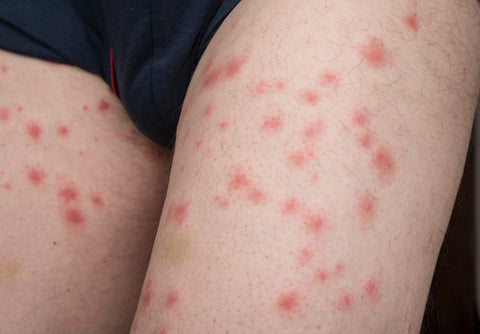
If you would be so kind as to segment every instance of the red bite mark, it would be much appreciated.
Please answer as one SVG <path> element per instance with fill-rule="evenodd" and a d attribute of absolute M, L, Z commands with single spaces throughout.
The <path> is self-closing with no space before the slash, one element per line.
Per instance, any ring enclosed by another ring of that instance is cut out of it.
<path fill-rule="evenodd" d="M 69 133 L 69 129 L 65 126 L 59 126 L 57 129 L 57 133 L 61 136 L 66 137 Z"/>
<path fill-rule="evenodd" d="M 303 150 L 293 152 L 288 155 L 288 161 L 293 165 L 300 168 L 306 165 L 307 162 L 313 157 L 313 153 L 309 150 L 305 149 Z"/>
<path fill-rule="evenodd" d="M 94 206 L 99 207 L 101 208 L 105 206 L 105 203 L 102 196 L 99 194 L 92 194 L 90 200 L 91 202 Z"/>
<path fill-rule="evenodd" d="M 144 309 L 148 308 L 151 304 L 153 297 L 152 284 L 151 279 L 149 279 L 143 292 L 141 299 L 141 305 Z"/>
<path fill-rule="evenodd" d="M 11 190 L 11 184 L 9 183 L 3 183 L 1 186 L 2 188 L 8 191 Z"/>
<path fill-rule="evenodd" d="M 68 204 L 71 202 L 75 201 L 78 197 L 78 193 L 75 187 L 73 186 L 64 186 L 59 189 L 57 193 L 58 198 L 66 204 Z"/>
<path fill-rule="evenodd" d="M 403 20 L 404 24 L 410 29 L 415 32 L 417 32 L 419 28 L 419 26 L 416 14 L 415 13 L 413 14 L 407 15 Z"/>
<path fill-rule="evenodd" d="M 6 107 L 2 107 L 0 110 L 0 120 L 1 122 L 5 122 L 9 120 L 10 116 L 10 109 Z"/>
<path fill-rule="evenodd" d="M 394 174 L 395 166 L 394 160 L 393 158 L 387 149 L 383 148 L 379 148 L 374 152 L 372 160 L 373 165 L 377 172 L 379 176 L 383 178 L 389 177 Z"/>
<path fill-rule="evenodd" d="M 233 57 L 225 62 L 218 64 L 214 64 L 215 60 L 215 56 L 210 60 L 205 69 L 205 73 L 203 83 L 203 87 L 211 87 L 220 82 L 229 80 L 237 76 L 246 62 L 248 55 L 244 53 L 244 55 Z"/>
<path fill-rule="evenodd" d="M 177 291 L 173 289 L 169 290 L 171 291 L 168 291 L 165 303 L 166 308 L 169 309 L 173 308 L 174 306 L 178 304 L 179 300 L 179 296 Z"/>
<path fill-rule="evenodd" d="M 313 251 L 309 246 L 302 248 L 298 251 L 297 258 L 298 262 L 300 266 L 303 266 L 307 264 L 312 260 L 313 256 Z"/>
<path fill-rule="evenodd" d="M 195 144 L 196 151 L 197 149 L 198 151 L 203 142 L 203 140 L 198 140 Z"/>
<path fill-rule="evenodd" d="M 363 293 L 361 298 L 363 299 L 367 299 L 371 302 L 373 303 L 377 303 L 380 299 L 380 295 L 379 290 L 380 289 L 378 280 L 374 277 L 371 277 L 363 286 Z"/>
<path fill-rule="evenodd" d="M 1 70 L 3 74 L 7 74 L 8 71 L 8 67 L 4 65 L 1 65 Z"/>
<path fill-rule="evenodd" d="M 252 91 L 253 95 L 260 96 L 266 95 L 267 93 L 276 92 L 282 91 L 285 87 L 285 83 L 281 81 L 279 81 L 272 83 L 268 83 L 264 80 L 261 80 L 253 89 Z"/>
<path fill-rule="evenodd" d="M 26 125 L 26 131 L 27 135 L 31 137 L 34 141 L 38 141 L 40 138 L 42 131 L 40 125 L 34 122 L 31 122 Z"/>
<path fill-rule="evenodd" d="M 323 121 L 319 120 L 316 121 L 306 127 L 303 132 L 304 136 L 308 139 L 316 139 L 322 131 L 324 129 L 324 125 Z"/>
<path fill-rule="evenodd" d="M 270 85 L 263 80 L 261 80 L 256 86 L 253 91 L 254 91 L 255 94 L 261 96 L 265 94 L 270 88 L 271 90 L 271 85 Z"/>
<path fill-rule="evenodd" d="M 235 168 L 233 172 L 229 177 L 228 191 L 235 190 L 241 190 L 249 187 L 251 183 L 251 182 L 241 168 Z"/>
<path fill-rule="evenodd" d="M 214 105 L 211 103 L 209 103 L 205 110 L 203 115 L 205 116 L 203 117 L 207 119 L 210 118 L 213 113 L 214 109 Z"/>
<path fill-rule="evenodd" d="M 351 308 L 354 304 L 354 296 L 350 293 L 343 293 L 338 299 L 335 304 L 336 304 L 337 308 L 341 310 L 345 310 Z"/>
<path fill-rule="evenodd" d="M 190 204 L 189 202 L 181 200 L 178 200 L 180 201 L 171 204 L 167 212 L 167 221 L 174 222 L 179 226 L 183 224 L 188 215 L 188 211 Z"/>
<path fill-rule="evenodd" d="M 78 209 L 73 208 L 69 209 L 68 209 L 65 213 L 66 222 L 74 226 L 78 227 L 82 226 L 85 222 L 85 218 L 84 217 Z"/>
<path fill-rule="evenodd" d="M 83 105 L 82 108 L 84 111 L 88 111 L 89 109 L 87 105 Z"/>
<path fill-rule="evenodd" d="M 300 99 L 308 104 L 313 105 L 313 106 L 317 104 L 320 98 L 318 94 L 311 90 L 307 90 L 300 94 Z"/>
<path fill-rule="evenodd" d="M 282 205 L 282 213 L 285 215 L 291 215 L 296 213 L 297 212 L 298 212 L 300 204 L 294 197 L 287 199 Z"/>
<path fill-rule="evenodd" d="M 32 185 L 37 187 L 43 182 L 47 175 L 43 169 L 35 167 L 28 167 L 27 165 L 27 176 L 28 180 Z"/>
<path fill-rule="evenodd" d="M 101 113 L 105 113 L 109 110 L 110 106 L 108 102 L 103 99 L 101 99 L 98 104 L 97 107 L 97 111 Z"/>
<path fill-rule="evenodd" d="M 220 125 L 218 126 L 221 131 L 226 131 L 228 129 L 229 125 L 230 125 L 228 121 L 224 121 L 218 124 Z"/>
<path fill-rule="evenodd" d="M 365 108 L 361 108 L 354 111 L 352 117 L 352 124 L 359 127 L 363 128 L 367 126 L 369 124 L 370 120 L 370 115 L 367 109 Z"/>
<path fill-rule="evenodd" d="M 162 325 L 158 330 L 156 333 L 157 334 L 168 334 L 168 329 L 164 326 Z"/>
<path fill-rule="evenodd" d="M 225 197 L 220 196 L 216 196 L 214 200 L 215 202 L 220 208 L 225 209 L 227 208 L 229 204 L 229 200 Z"/>
<path fill-rule="evenodd" d="M 325 71 L 319 75 L 319 81 L 321 86 L 330 89 L 334 91 L 337 91 L 339 87 L 340 81 L 340 79 L 337 73 L 330 71 Z"/>
<path fill-rule="evenodd" d="M 317 235 L 317 234 L 321 233 L 324 228 L 325 224 L 325 218 L 320 214 L 309 214 L 304 217 L 304 224 L 306 228 L 309 233 Z"/>
<path fill-rule="evenodd" d="M 263 119 L 263 123 L 261 127 L 262 130 L 267 131 L 276 131 L 281 129 L 283 125 L 283 122 L 281 117 L 277 116 L 268 116 Z"/>
<path fill-rule="evenodd" d="M 368 44 L 360 47 L 360 54 L 370 67 L 377 69 L 384 68 L 387 64 L 387 55 L 385 50 L 383 44 L 380 39 L 375 38 L 371 38 Z"/>
<path fill-rule="evenodd" d="M 363 222 L 364 223 L 371 220 L 374 216 L 376 211 L 376 202 L 375 198 L 371 195 L 367 193 L 366 193 L 359 195 L 357 198 L 357 213 Z"/>
<path fill-rule="evenodd" d="M 329 277 L 329 272 L 322 268 L 317 268 L 314 273 L 314 277 L 315 281 L 319 283 L 324 283 Z"/>
<path fill-rule="evenodd" d="M 360 146 L 367 149 L 371 147 L 372 141 L 371 135 L 368 133 L 362 135 L 358 138 L 358 142 Z"/>
<path fill-rule="evenodd" d="M 257 205 L 265 201 L 266 197 L 262 191 L 258 189 L 254 188 L 250 190 L 248 194 L 248 200 Z"/>
<path fill-rule="evenodd" d="M 20 104 L 18 107 L 17 105 L 17 110 L 18 112 L 22 112 L 24 109 Z"/>
<path fill-rule="evenodd" d="M 296 313 L 298 311 L 299 307 L 299 298 L 298 293 L 292 291 L 280 295 L 277 300 L 277 307 L 279 311 L 285 314 L 291 315 Z"/>
<path fill-rule="evenodd" d="M 345 264 L 344 264 L 340 262 L 335 265 L 335 272 L 334 270 L 335 275 L 339 275 L 342 274 L 345 268 Z"/>

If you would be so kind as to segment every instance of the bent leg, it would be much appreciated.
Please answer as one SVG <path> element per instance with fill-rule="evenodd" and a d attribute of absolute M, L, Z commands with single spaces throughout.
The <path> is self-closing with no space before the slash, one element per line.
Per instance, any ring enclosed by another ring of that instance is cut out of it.
<path fill-rule="evenodd" d="M 209 46 L 192 80 L 179 127 L 166 203 L 132 333 L 418 333 L 435 263 L 460 180 L 479 89 L 480 17 L 473 1 L 264 1 L 244 0 L 228 17 Z"/>
<path fill-rule="evenodd" d="M 131 324 L 145 274 L 162 206 L 169 167 L 168 150 L 150 142 L 136 131 L 119 102 L 100 78 L 77 68 L 37 60 L 0 51 L 0 203 L 0 321 L 2 333 L 127 333 Z"/>

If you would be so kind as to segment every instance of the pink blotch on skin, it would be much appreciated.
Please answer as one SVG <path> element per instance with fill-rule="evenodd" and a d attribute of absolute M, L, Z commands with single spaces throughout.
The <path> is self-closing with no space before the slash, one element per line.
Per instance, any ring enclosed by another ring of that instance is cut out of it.
<path fill-rule="evenodd" d="M 92 204 L 97 207 L 99 207 L 101 208 L 105 206 L 105 203 L 101 195 L 99 194 L 93 194 L 90 199 Z"/>
<path fill-rule="evenodd" d="M 228 61 L 225 65 L 225 71 L 227 78 L 232 78 L 236 76 L 245 62 L 248 56 L 244 55 L 239 57 L 235 57 Z"/>
<path fill-rule="evenodd" d="M 291 153 L 288 157 L 288 161 L 295 166 L 300 168 L 304 166 L 313 155 L 309 150 L 304 150 L 306 151 L 296 151 Z"/>
<path fill-rule="evenodd" d="M 375 198 L 371 195 L 367 193 L 363 193 L 357 197 L 357 213 L 361 219 L 364 223 L 367 221 L 371 220 L 374 216 L 376 211 L 376 203 Z"/>
<path fill-rule="evenodd" d="M 360 54 L 370 67 L 377 69 L 386 67 L 387 63 L 387 55 L 382 42 L 380 39 L 375 38 L 371 37 L 369 43 L 365 45 L 360 47 Z"/>
<path fill-rule="evenodd" d="M 339 87 L 340 81 L 340 79 L 337 73 L 330 71 L 324 71 L 324 72 L 320 74 L 319 79 L 320 85 L 326 88 L 328 88 L 334 91 L 337 91 Z"/>
<path fill-rule="evenodd" d="M 8 67 L 4 65 L 2 65 L 1 68 L 3 73 L 6 74 L 7 74 L 8 70 Z"/>
<path fill-rule="evenodd" d="M 168 291 L 165 304 L 166 308 L 169 309 L 173 308 L 174 306 L 178 304 L 179 300 L 179 296 L 177 291 L 173 289 L 169 290 L 171 291 Z"/>
<path fill-rule="evenodd" d="M 69 129 L 65 126 L 59 126 L 57 129 L 57 133 L 61 136 L 67 136 L 69 132 Z"/>
<path fill-rule="evenodd" d="M 17 110 L 18 112 L 22 112 L 24 110 L 22 106 L 20 104 L 18 107 L 17 105 Z"/>
<path fill-rule="evenodd" d="M 266 198 L 264 194 L 261 190 L 254 188 L 250 190 L 248 194 L 248 198 L 252 203 L 257 205 L 265 201 Z"/>
<path fill-rule="evenodd" d="M 79 210 L 74 208 L 70 208 L 72 209 L 68 209 L 65 213 L 65 216 L 67 223 L 77 227 L 82 225 L 85 223 L 85 219 Z"/>
<path fill-rule="evenodd" d="M 11 190 L 11 184 L 9 183 L 3 183 L 2 186 L 2 188 L 8 191 Z"/>
<path fill-rule="evenodd" d="M 5 122 L 9 120 L 10 116 L 10 109 L 6 107 L 2 107 L 0 110 L 0 121 Z"/>
<path fill-rule="evenodd" d="M 364 294 L 362 295 L 362 299 L 367 299 L 371 302 L 373 303 L 377 303 L 380 299 L 380 294 L 379 289 L 380 289 L 378 280 L 374 277 L 371 277 L 363 286 L 363 290 Z"/>
<path fill-rule="evenodd" d="M 280 295 L 277 300 L 277 308 L 278 308 L 280 312 L 285 313 L 289 315 L 291 315 L 297 312 L 299 307 L 299 298 L 298 293 L 292 291 Z"/>
<path fill-rule="evenodd" d="M 141 300 L 141 304 L 143 308 L 144 309 L 148 308 L 151 304 L 153 297 L 152 284 L 151 279 L 149 279 L 146 286 L 144 291 L 143 292 Z"/>
<path fill-rule="evenodd" d="M 297 259 L 300 265 L 303 266 L 307 264 L 312 260 L 313 254 L 313 250 L 309 247 L 304 247 L 299 250 L 297 257 Z"/>
<path fill-rule="evenodd" d="M 190 203 L 186 201 L 181 200 L 179 201 L 171 204 L 168 210 L 167 215 L 167 220 L 173 222 L 174 222 L 179 226 L 181 226 L 185 221 L 188 215 L 188 211 L 190 204 Z"/>
<path fill-rule="evenodd" d="M 314 277 L 315 281 L 320 282 L 318 283 L 323 283 L 329 278 L 329 274 L 325 269 L 319 268 L 315 270 Z"/>
<path fill-rule="evenodd" d="M 351 308 L 354 304 L 354 297 L 352 294 L 348 293 L 343 293 L 338 299 L 336 303 L 337 307 L 341 310 L 345 310 Z"/>
<path fill-rule="evenodd" d="M 278 116 L 268 116 L 264 118 L 262 126 L 262 130 L 267 131 L 274 131 L 279 130 L 282 128 L 283 124 L 282 118 Z"/>
<path fill-rule="evenodd" d="M 261 80 L 254 89 L 254 92 L 258 95 L 264 95 L 269 88 L 271 88 L 271 86 L 267 84 L 264 80 Z"/>
<path fill-rule="evenodd" d="M 161 327 L 158 331 L 158 333 L 156 334 L 168 334 L 168 332 L 167 328 Z"/>
<path fill-rule="evenodd" d="M 367 149 L 371 147 L 372 141 L 371 135 L 368 133 L 362 135 L 358 138 L 358 142 L 360 146 Z"/>
<path fill-rule="evenodd" d="M 384 178 L 390 176 L 394 173 L 395 169 L 395 163 L 393 158 L 387 149 L 383 148 L 379 148 L 374 152 L 372 160 L 373 165 L 380 177 Z"/>
<path fill-rule="evenodd" d="M 230 125 L 228 121 L 224 121 L 219 124 L 219 129 L 222 131 L 226 131 L 228 129 L 229 125 Z"/>
<path fill-rule="evenodd" d="M 29 182 L 34 186 L 37 187 L 43 182 L 47 175 L 45 171 L 43 169 L 34 167 L 27 167 L 27 174 Z"/>
<path fill-rule="evenodd" d="M 60 188 L 57 194 L 60 199 L 66 204 L 67 204 L 76 200 L 78 196 L 78 192 L 74 186 L 65 186 Z"/>
<path fill-rule="evenodd" d="M 313 91 L 309 90 L 302 92 L 300 96 L 301 100 L 302 100 L 308 104 L 315 106 L 319 101 L 320 98 L 318 94 Z"/>
<path fill-rule="evenodd" d="M 214 200 L 215 200 L 216 203 L 220 208 L 225 209 L 228 207 L 229 203 L 228 199 L 224 197 L 218 196 L 216 196 Z"/>
<path fill-rule="evenodd" d="M 367 109 L 366 108 L 362 108 L 354 111 L 352 117 L 352 121 L 353 125 L 363 128 L 367 126 L 369 124 L 370 120 L 370 115 Z"/>
<path fill-rule="evenodd" d="M 324 124 L 323 121 L 319 120 L 316 121 L 312 124 L 307 126 L 304 130 L 304 136 L 309 139 L 313 139 L 317 138 L 324 128 Z"/>
<path fill-rule="evenodd" d="M 89 111 L 87 110 L 89 109 L 87 105 L 83 105 L 82 109 L 85 111 Z"/>
<path fill-rule="evenodd" d="M 242 56 L 233 57 L 225 62 L 220 64 L 214 65 L 215 60 L 216 56 L 213 56 L 210 60 L 205 69 L 205 73 L 203 82 L 203 86 L 208 88 L 213 86 L 218 83 L 222 81 L 226 81 L 236 77 L 246 62 L 248 55 L 246 54 L 240 55 Z"/>
<path fill-rule="evenodd" d="M 413 31 L 416 32 L 418 32 L 419 26 L 416 14 L 415 13 L 413 14 L 407 15 L 403 20 L 404 24 Z"/>
<path fill-rule="evenodd" d="M 339 274 L 343 273 L 344 269 L 345 269 L 345 265 L 344 264 L 339 262 L 335 266 L 335 275 L 341 275 Z"/>
<path fill-rule="evenodd" d="M 195 147 L 198 151 L 203 142 L 203 140 L 199 140 L 195 143 Z"/>
<path fill-rule="evenodd" d="M 42 131 L 40 125 L 34 122 L 31 122 L 26 125 L 26 131 L 29 136 L 35 141 L 38 141 L 40 138 Z"/>
<path fill-rule="evenodd" d="M 98 104 L 97 109 L 97 111 L 101 113 L 105 113 L 109 110 L 110 106 L 108 102 L 103 99 L 101 99 Z"/>
<path fill-rule="evenodd" d="M 244 189 L 250 186 L 251 182 L 241 168 L 235 168 L 235 169 L 229 178 L 228 191 L 234 190 L 239 190 Z"/>
<path fill-rule="evenodd" d="M 323 216 L 319 214 L 309 214 L 304 217 L 304 223 L 306 228 L 309 233 L 316 235 L 320 233 L 321 233 L 324 228 L 325 224 L 325 220 Z"/>
<path fill-rule="evenodd" d="M 299 211 L 298 210 L 300 205 L 298 201 L 294 198 L 293 197 L 288 199 L 283 203 L 282 208 L 282 213 L 285 215 L 290 215 L 294 214 Z"/>
<path fill-rule="evenodd" d="M 210 118 L 213 113 L 214 109 L 214 107 L 212 103 L 210 103 L 206 108 L 204 114 L 204 118 L 206 118 L 206 119 Z"/>

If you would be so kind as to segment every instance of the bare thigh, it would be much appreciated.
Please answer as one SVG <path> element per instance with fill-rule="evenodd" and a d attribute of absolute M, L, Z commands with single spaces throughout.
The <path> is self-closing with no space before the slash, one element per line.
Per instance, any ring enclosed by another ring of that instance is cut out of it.
<path fill-rule="evenodd" d="M 480 16 L 472 1 L 267 1 L 243 0 L 227 18 L 206 51 L 190 85 L 178 130 L 169 188 L 149 268 L 132 333 L 418 333 L 432 274 L 462 173 L 479 88 L 480 72 Z"/>
<path fill-rule="evenodd" d="M 127 333 L 131 323 L 145 273 L 163 203 L 170 163 L 168 149 L 154 144 L 136 131 L 119 102 L 101 78 L 74 67 L 54 64 L 1 51 L 0 56 L 0 295 L 1 333 Z"/>

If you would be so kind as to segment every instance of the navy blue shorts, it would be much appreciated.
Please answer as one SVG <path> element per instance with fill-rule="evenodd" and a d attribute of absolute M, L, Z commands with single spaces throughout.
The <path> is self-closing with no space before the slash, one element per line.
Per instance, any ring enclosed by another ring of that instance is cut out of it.
<path fill-rule="evenodd" d="M 23 0 L 19 1 L 4 1 L 0 6 L 0 48 L 21 54 L 61 63 L 73 65 L 101 76 L 117 94 L 134 123 L 146 136 L 163 145 L 170 145 L 174 136 L 182 104 L 193 72 L 209 41 L 223 20 L 240 0 L 43 0 Z"/>

